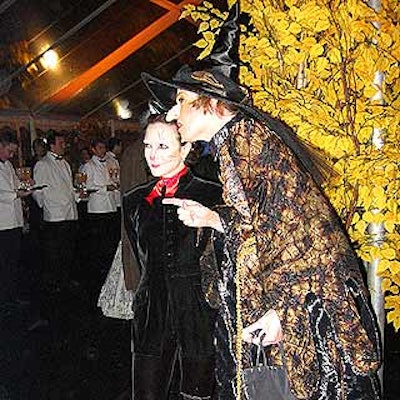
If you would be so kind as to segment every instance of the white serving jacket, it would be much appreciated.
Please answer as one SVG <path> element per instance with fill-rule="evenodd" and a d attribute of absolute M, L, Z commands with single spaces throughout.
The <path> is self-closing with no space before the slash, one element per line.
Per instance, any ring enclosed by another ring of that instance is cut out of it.
<path fill-rule="evenodd" d="M 41 160 L 36 163 L 33 173 L 33 177 L 36 185 L 47 185 L 47 188 L 35 191 L 33 195 L 40 208 L 43 208 L 43 220 L 49 222 L 55 222 L 73 220 L 77 220 L 78 216 L 76 203 L 78 200 L 78 196 L 74 189 L 71 169 L 69 163 L 64 159 L 58 159 L 54 153 L 48 152 Z"/>
<path fill-rule="evenodd" d="M 13 166 L 10 161 L 0 162 L 0 230 L 5 230 L 18 228 L 23 226 L 23 216 L 21 199 L 17 197 L 17 190 L 19 185 L 19 181 L 17 177 Z"/>

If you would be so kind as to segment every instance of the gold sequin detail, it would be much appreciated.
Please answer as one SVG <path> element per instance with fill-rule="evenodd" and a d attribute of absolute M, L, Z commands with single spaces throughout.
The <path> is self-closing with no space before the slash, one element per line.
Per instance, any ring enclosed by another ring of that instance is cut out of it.
<path fill-rule="evenodd" d="M 237 363 L 236 361 L 236 395 L 237 399 L 241 399 L 242 383 L 242 350 L 243 346 L 242 341 L 243 325 L 241 305 L 241 292 L 244 282 L 243 266 L 250 263 L 252 264 L 255 261 L 254 258 L 256 254 L 256 241 L 253 235 L 251 236 L 239 247 L 237 255 L 236 284 L 236 321 L 237 325 L 236 330 L 236 341 L 235 345 Z"/>
<path fill-rule="evenodd" d="M 224 87 L 210 72 L 204 71 L 196 71 L 192 73 L 191 77 L 196 80 L 203 82 L 219 89 L 223 89 Z"/>

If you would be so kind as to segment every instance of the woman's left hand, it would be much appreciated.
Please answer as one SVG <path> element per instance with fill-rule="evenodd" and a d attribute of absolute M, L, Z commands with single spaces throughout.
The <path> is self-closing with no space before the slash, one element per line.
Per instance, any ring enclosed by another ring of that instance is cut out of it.
<path fill-rule="evenodd" d="M 258 345 L 267 346 L 273 344 L 279 343 L 283 339 L 283 335 L 279 317 L 275 310 L 270 310 L 254 323 L 250 325 L 243 329 L 243 333 L 242 337 L 243 341 L 254 344 Z"/>
<path fill-rule="evenodd" d="M 169 204 L 174 205 L 178 207 L 177 211 L 179 219 L 187 226 L 192 227 L 210 227 L 219 231 L 223 232 L 222 225 L 218 213 L 208 208 L 193 200 L 186 199 L 172 198 L 166 198 L 161 201 L 165 204 Z"/>

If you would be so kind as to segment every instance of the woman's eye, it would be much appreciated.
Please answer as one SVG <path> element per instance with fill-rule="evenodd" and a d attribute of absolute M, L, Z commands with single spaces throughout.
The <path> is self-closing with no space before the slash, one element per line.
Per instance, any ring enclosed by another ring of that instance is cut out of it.
<path fill-rule="evenodd" d="M 144 143 L 144 148 L 147 149 L 151 148 L 150 144 Z"/>
<path fill-rule="evenodd" d="M 160 144 L 159 147 L 161 149 L 168 149 L 168 146 L 164 144 Z"/>

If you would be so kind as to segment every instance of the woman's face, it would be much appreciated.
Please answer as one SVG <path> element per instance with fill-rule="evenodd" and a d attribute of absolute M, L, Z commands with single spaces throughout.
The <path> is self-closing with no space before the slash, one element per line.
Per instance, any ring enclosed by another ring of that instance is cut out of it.
<path fill-rule="evenodd" d="M 150 169 L 152 175 L 156 177 L 171 177 L 178 173 L 184 166 L 184 161 L 190 150 L 190 144 L 181 145 L 180 138 L 176 126 L 172 124 L 167 124 L 160 122 L 152 123 L 147 127 L 144 140 L 144 153 L 146 161 Z"/>

